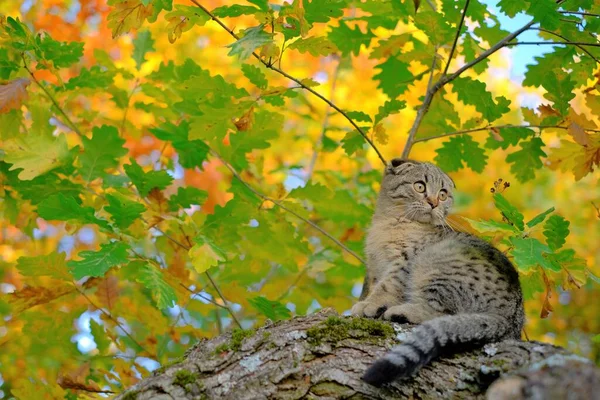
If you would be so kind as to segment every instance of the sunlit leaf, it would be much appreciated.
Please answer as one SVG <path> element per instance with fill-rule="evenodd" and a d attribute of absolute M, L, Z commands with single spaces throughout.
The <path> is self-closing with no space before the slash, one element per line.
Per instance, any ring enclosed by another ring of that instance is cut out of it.
<path fill-rule="evenodd" d="M 80 260 L 74 261 L 69 261 L 67 264 L 75 279 L 80 279 L 86 276 L 95 277 L 102 277 L 111 268 L 125 264 L 128 260 L 128 251 L 130 247 L 126 244 L 121 242 L 102 243 L 100 251 L 82 251 L 77 254 Z"/>

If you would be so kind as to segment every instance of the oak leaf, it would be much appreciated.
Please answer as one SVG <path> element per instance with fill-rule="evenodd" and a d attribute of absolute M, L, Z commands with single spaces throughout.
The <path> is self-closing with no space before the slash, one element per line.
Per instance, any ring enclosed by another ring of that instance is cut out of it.
<path fill-rule="evenodd" d="M 18 78 L 0 86 L 0 114 L 5 114 L 12 110 L 16 110 L 20 109 L 23 103 L 28 97 L 27 86 L 32 82 L 26 78 Z"/>

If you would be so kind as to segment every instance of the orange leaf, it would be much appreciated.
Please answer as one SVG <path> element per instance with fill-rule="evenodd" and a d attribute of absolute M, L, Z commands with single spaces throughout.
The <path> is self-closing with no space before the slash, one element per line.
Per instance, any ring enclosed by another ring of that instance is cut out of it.
<path fill-rule="evenodd" d="M 574 138 L 575 142 L 583 146 L 587 146 L 591 144 L 589 136 L 581 126 L 575 122 L 571 122 L 568 127 L 568 133 Z"/>
<path fill-rule="evenodd" d="M 541 114 L 542 118 L 548 117 L 551 116 L 561 116 L 561 114 L 555 110 L 549 105 L 543 104 L 538 107 L 538 110 Z"/>
<path fill-rule="evenodd" d="M 14 109 L 19 109 L 28 96 L 27 87 L 31 82 L 28 78 L 20 78 L 7 82 L 9 83 L 0 86 L 0 114 L 7 113 Z"/>
<path fill-rule="evenodd" d="M 153 12 L 152 4 L 145 6 L 138 0 L 128 0 L 124 2 L 115 4 L 113 12 L 112 10 L 107 18 L 108 22 L 108 27 L 112 29 L 112 37 L 115 38 L 134 29 L 141 27 L 147 17 L 151 16 Z"/>

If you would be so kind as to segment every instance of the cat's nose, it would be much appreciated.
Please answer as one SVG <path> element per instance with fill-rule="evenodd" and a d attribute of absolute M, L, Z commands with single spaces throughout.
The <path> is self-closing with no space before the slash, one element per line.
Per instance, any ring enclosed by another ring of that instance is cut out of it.
<path fill-rule="evenodd" d="M 431 207 L 433 209 L 437 207 L 439 203 L 437 198 L 435 198 L 427 197 L 426 200 L 427 202 Z"/>

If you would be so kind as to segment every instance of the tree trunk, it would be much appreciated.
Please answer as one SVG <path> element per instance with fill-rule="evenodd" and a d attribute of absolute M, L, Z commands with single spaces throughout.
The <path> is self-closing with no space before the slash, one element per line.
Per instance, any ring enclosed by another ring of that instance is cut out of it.
<path fill-rule="evenodd" d="M 163 368 L 117 397 L 124 400 L 163 399 L 347 399 L 447 399 L 451 398 L 472 399 L 600 399 L 600 371 L 588 360 L 551 345 L 537 342 L 508 341 L 487 345 L 482 348 L 438 359 L 424 368 L 414 377 L 377 388 L 363 382 L 360 377 L 374 360 L 384 355 L 389 348 L 400 341 L 403 333 L 410 330 L 410 326 L 374 320 L 339 316 L 333 310 L 324 310 L 315 314 L 264 326 L 254 331 L 238 331 L 200 342 L 188 351 L 185 357 L 179 362 Z"/>

